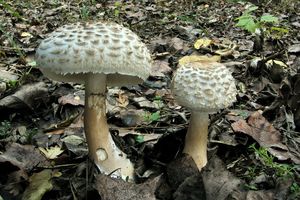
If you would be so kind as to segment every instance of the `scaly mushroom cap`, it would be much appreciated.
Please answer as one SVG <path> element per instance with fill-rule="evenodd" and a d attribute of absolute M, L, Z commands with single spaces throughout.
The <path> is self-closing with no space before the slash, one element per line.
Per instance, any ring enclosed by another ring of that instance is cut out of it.
<path fill-rule="evenodd" d="M 108 85 L 124 85 L 140 83 L 148 77 L 150 73 L 151 58 L 149 52 L 146 47 L 135 33 L 124 27 L 115 23 L 109 22 L 98 22 L 96 23 L 80 23 L 65 25 L 50 34 L 48 38 L 42 41 L 36 52 L 36 60 L 38 65 L 44 74 L 50 78 L 58 81 L 84 83 L 84 77 L 86 73 L 103 73 L 107 75 Z"/>
<path fill-rule="evenodd" d="M 201 62 L 197 62 L 187 63 L 179 67 L 175 73 L 172 82 L 171 86 L 173 95 L 176 101 L 181 105 L 187 107 L 192 110 L 205 112 L 212 113 L 229 106 L 236 100 L 236 95 L 237 93 L 234 80 L 232 76 L 230 71 L 223 64 L 215 62 L 207 62 L 203 61 Z"/>

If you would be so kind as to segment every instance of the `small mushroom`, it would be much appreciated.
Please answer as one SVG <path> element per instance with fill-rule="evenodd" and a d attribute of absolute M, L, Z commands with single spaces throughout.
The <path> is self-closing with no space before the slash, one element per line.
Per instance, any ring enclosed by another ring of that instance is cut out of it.
<path fill-rule="evenodd" d="M 191 111 L 190 123 L 187 132 L 185 140 L 185 146 L 183 152 L 189 154 L 194 160 L 199 170 L 201 170 L 207 163 L 207 142 L 208 132 L 209 114 L 216 112 L 220 109 L 229 107 L 236 99 L 236 95 L 237 93 L 234 80 L 229 70 L 221 63 L 213 62 L 200 61 L 198 62 L 192 62 L 181 65 L 175 73 L 171 85 L 172 93 L 176 101 L 180 104 L 190 109 Z"/>
<path fill-rule="evenodd" d="M 97 22 L 95 23 L 78 23 L 63 26 L 50 34 L 48 38 L 42 41 L 36 52 L 36 60 L 40 69 L 47 77 L 57 81 L 83 83 L 85 84 L 85 106 L 84 121 L 85 133 L 88 145 L 90 158 L 94 160 L 100 171 L 106 174 L 112 174 L 120 176 L 124 179 L 134 180 L 134 169 L 133 165 L 126 155 L 115 144 L 109 132 L 106 116 L 106 94 L 107 86 L 121 86 L 137 84 L 142 82 L 149 76 L 150 72 L 151 58 L 148 50 L 135 33 L 124 27 L 115 23 L 107 22 Z"/>

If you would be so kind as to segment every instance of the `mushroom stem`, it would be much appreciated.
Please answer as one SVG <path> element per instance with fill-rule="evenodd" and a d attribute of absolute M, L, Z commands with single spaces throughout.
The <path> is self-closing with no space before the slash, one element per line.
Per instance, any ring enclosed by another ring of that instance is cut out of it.
<path fill-rule="evenodd" d="M 120 150 L 115 144 L 109 131 L 109 127 L 107 123 L 106 112 L 106 74 L 98 74 L 88 73 L 86 78 L 85 85 L 85 117 L 84 115 L 85 133 L 89 150 L 89 154 L 96 164 L 100 170 L 102 172 L 106 174 L 112 174 L 117 176 L 121 176 L 124 180 L 133 180 L 133 176 L 134 170 L 133 165 L 127 157 L 127 155 Z"/>
<path fill-rule="evenodd" d="M 183 151 L 183 152 L 188 154 L 192 157 L 196 164 L 199 170 L 201 170 L 207 163 L 207 148 L 208 126 L 208 121 L 209 121 L 207 112 L 202 112 L 192 111 L 190 119 L 190 123 L 188 129 L 185 140 L 185 147 Z"/>

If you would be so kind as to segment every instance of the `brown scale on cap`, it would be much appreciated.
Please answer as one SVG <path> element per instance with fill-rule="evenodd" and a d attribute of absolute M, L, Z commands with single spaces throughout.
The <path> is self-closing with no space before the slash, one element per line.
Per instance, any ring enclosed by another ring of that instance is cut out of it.
<path fill-rule="evenodd" d="M 112 39 L 112 42 L 115 43 L 120 43 L 120 40 L 118 39 Z"/>
<path fill-rule="evenodd" d="M 82 39 L 86 40 L 90 40 L 92 37 L 88 35 L 86 35 L 82 37 L 84 38 Z"/>
<path fill-rule="evenodd" d="M 76 45 L 81 46 L 86 46 L 88 44 L 85 42 L 79 41 L 75 43 Z"/>
<path fill-rule="evenodd" d="M 93 50 L 88 49 L 86 50 L 85 51 L 88 56 L 94 57 L 95 55 L 95 51 Z"/>
<path fill-rule="evenodd" d="M 76 39 L 70 38 L 65 39 L 66 42 L 72 42 Z"/>
<path fill-rule="evenodd" d="M 126 40 L 122 42 L 126 45 L 129 45 L 130 43 L 130 41 Z"/>

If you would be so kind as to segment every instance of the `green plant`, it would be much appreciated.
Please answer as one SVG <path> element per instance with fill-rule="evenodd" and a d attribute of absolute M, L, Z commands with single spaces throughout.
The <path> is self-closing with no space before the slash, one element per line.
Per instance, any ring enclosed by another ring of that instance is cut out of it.
<path fill-rule="evenodd" d="M 114 15 L 115 17 L 119 17 L 120 13 L 120 12 L 122 9 L 122 5 L 120 1 L 116 1 L 114 4 Z"/>
<path fill-rule="evenodd" d="M 81 19 L 85 20 L 85 21 L 89 19 L 90 13 L 90 11 L 88 7 L 86 6 L 82 6 L 82 8 L 80 10 L 80 15 Z"/>
<path fill-rule="evenodd" d="M 144 141 L 144 136 L 142 135 L 136 135 L 135 137 L 135 141 L 138 143 L 143 143 Z"/>
<path fill-rule="evenodd" d="M 247 170 L 243 177 L 247 179 L 248 180 L 252 180 L 253 178 L 253 177 L 257 176 L 259 170 L 257 166 L 249 166 L 248 165 Z"/>
<path fill-rule="evenodd" d="M 272 172 L 268 174 L 272 176 L 275 174 L 276 175 L 272 178 L 279 179 L 277 178 L 295 180 L 295 172 L 296 168 L 294 165 L 290 164 L 283 164 L 276 162 L 274 156 L 271 155 L 266 148 L 260 147 L 258 148 L 253 144 L 249 146 L 249 149 L 255 153 L 256 157 L 261 163 L 262 164 L 256 164 L 248 166 L 247 167 L 247 171 L 244 173 L 243 178 L 245 178 L 247 183 L 245 184 L 244 185 L 245 189 L 252 190 L 256 190 L 258 189 L 256 184 L 250 184 L 254 177 L 257 177 L 258 174 Z M 295 196 L 300 195 L 300 187 L 297 183 L 293 183 L 290 188 L 291 194 L 292 192 L 294 197 Z"/>
<path fill-rule="evenodd" d="M 11 89 L 16 89 L 19 85 L 19 81 L 17 80 L 8 80 L 10 81 L 6 82 L 7 87 Z"/>
<path fill-rule="evenodd" d="M 196 15 L 179 15 L 177 18 L 181 21 L 189 23 L 195 23 L 196 19 Z"/>
<path fill-rule="evenodd" d="M 292 183 L 291 188 L 290 186 L 290 191 L 293 195 L 294 194 L 295 197 L 300 197 L 300 185 L 296 183 Z"/>
<path fill-rule="evenodd" d="M 163 104 L 162 101 L 162 97 L 160 96 L 155 96 L 153 100 L 153 103 L 157 105 L 159 109 L 160 108 L 161 108 Z"/>
<path fill-rule="evenodd" d="M 32 128 L 34 129 L 30 129 L 26 131 L 26 140 L 28 143 L 32 143 L 33 139 L 33 137 L 37 134 L 38 130 L 37 128 Z"/>
<path fill-rule="evenodd" d="M 8 40 L 10 44 L 20 57 L 24 57 L 24 54 L 19 46 L 14 39 L 14 37 L 7 31 L 5 29 L 2 25 L 1 23 L 0 25 L 0 32 L 2 32 L 2 33 Z"/>
<path fill-rule="evenodd" d="M 154 122 L 159 120 L 161 116 L 160 115 L 160 111 L 157 111 L 153 113 L 147 113 L 144 117 L 145 121 L 149 122 L 150 123 Z"/>
<path fill-rule="evenodd" d="M 11 126 L 10 122 L 5 120 L 5 121 L 0 122 L 0 139 L 3 139 L 9 136 L 11 132 Z"/>
<path fill-rule="evenodd" d="M 256 190 L 254 191 L 258 190 L 257 186 L 254 184 L 245 184 L 243 185 L 245 189 L 250 190 Z"/>
<path fill-rule="evenodd" d="M 7 3 L 3 0 L 0 0 L 0 4 L 3 6 L 4 10 L 8 12 L 13 16 L 21 20 L 23 20 L 23 19 L 19 13 L 15 10 Z"/>
<path fill-rule="evenodd" d="M 238 22 L 237 22 L 236 26 L 241 28 L 253 34 L 257 32 L 257 31 L 261 31 L 267 35 L 268 36 L 279 38 L 283 36 L 284 34 L 288 33 L 288 30 L 284 28 L 280 27 L 276 27 L 274 26 L 279 24 L 279 20 L 277 17 L 270 14 L 266 14 L 266 13 L 259 17 L 256 17 L 253 13 L 254 11 L 258 9 L 258 7 L 256 6 L 252 6 L 245 10 L 241 16 L 237 18 Z"/>
<path fill-rule="evenodd" d="M 268 152 L 266 148 L 261 147 L 257 148 L 256 149 L 255 144 L 253 144 L 248 147 L 252 150 L 253 150 L 257 157 L 265 166 L 266 167 L 274 170 L 275 171 L 275 175 L 279 177 L 293 177 L 293 175 L 294 167 L 291 165 L 278 163 L 274 161 L 274 156 L 273 156 Z"/>

